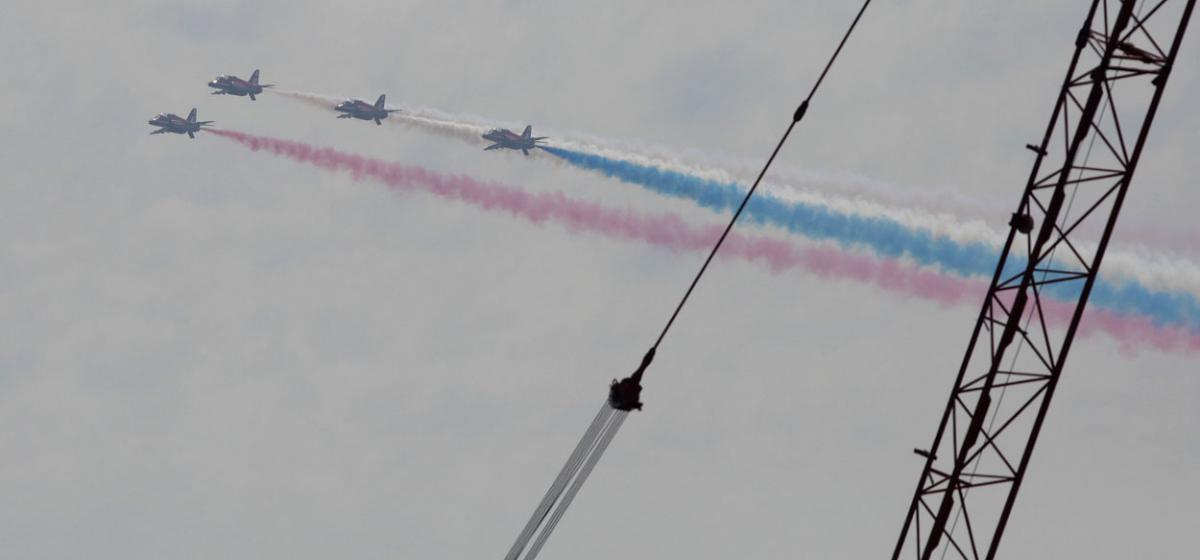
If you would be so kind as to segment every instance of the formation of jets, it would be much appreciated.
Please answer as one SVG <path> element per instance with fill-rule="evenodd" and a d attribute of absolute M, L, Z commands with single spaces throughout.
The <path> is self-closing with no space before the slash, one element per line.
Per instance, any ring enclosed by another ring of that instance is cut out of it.
<path fill-rule="evenodd" d="M 259 83 L 260 71 L 255 69 L 247 81 L 232 75 L 219 75 L 206 84 L 213 89 L 212 95 L 229 95 L 249 97 L 252 102 L 267 88 L 273 87 L 273 84 L 263 84 Z M 502 149 L 518 150 L 526 155 L 548 137 L 532 137 L 532 126 L 526 126 L 520 135 L 508 129 L 502 128 L 493 129 L 483 134 L 482 138 L 491 142 L 483 151 Z M 355 119 L 373 121 L 378 125 L 392 113 L 399 112 L 399 110 L 385 108 L 386 95 L 380 95 L 374 104 L 358 99 L 347 99 L 334 106 L 333 110 L 339 113 L 338 119 Z M 216 121 L 196 121 L 197 110 L 193 108 L 186 119 L 172 113 L 160 113 L 147 122 L 157 129 L 149 134 L 161 134 L 165 133 L 184 134 L 191 138 L 204 127 Z"/>

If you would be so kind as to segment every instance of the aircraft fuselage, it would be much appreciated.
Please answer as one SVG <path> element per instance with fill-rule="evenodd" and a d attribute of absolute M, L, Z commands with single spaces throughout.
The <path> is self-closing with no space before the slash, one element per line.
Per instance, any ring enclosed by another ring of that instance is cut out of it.
<path fill-rule="evenodd" d="M 218 76 L 208 83 L 208 87 L 218 90 L 213 92 L 214 95 L 224 95 L 247 96 L 253 101 L 256 95 L 260 95 L 265 89 L 274 86 L 271 84 L 259 84 L 260 71 L 256 69 L 252 74 L 249 80 L 244 80 L 236 76 L 228 75 L 222 75 Z"/>
<path fill-rule="evenodd" d="M 377 122 L 388 117 L 390 111 L 375 106 L 360 100 L 347 100 L 334 107 L 334 110 L 341 113 L 337 118 L 352 118 L 369 121 L 373 120 Z"/>
<path fill-rule="evenodd" d="M 218 90 L 213 93 L 218 94 L 241 96 L 254 96 L 262 93 L 264 88 L 260 85 L 251 83 L 234 76 L 220 76 L 208 83 L 208 87 Z"/>
<path fill-rule="evenodd" d="M 486 150 L 493 150 L 502 148 L 522 151 L 525 155 L 529 155 L 529 150 L 535 149 L 540 141 L 546 137 L 532 137 L 531 132 L 531 127 L 526 127 L 524 134 L 516 134 L 510 130 L 497 128 L 489 131 L 483 134 L 482 138 L 494 143 L 484 149 Z"/>
<path fill-rule="evenodd" d="M 181 117 L 172 113 L 161 113 L 146 122 L 151 125 L 158 128 L 150 134 L 174 133 L 172 134 L 185 134 L 194 139 L 195 133 L 200 131 L 206 125 L 210 124 L 213 121 L 197 121 L 193 118 L 189 119 Z"/>

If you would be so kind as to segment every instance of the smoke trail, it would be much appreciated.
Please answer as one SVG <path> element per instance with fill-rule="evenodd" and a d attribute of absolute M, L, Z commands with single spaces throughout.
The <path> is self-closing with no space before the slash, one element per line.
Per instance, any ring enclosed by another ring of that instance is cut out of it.
<path fill-rule="evenodd" d="M 848 247 L 864 247 L 890 258 L 907 257 L 923 265 L 938 266 L 960 275 L 990 277 L 1002 235 L 979 224 L 965 226 L 948 217 L 927 215 L 917 212 L 902 213 L 860 201 L 839 201 L 811 194 L 786 201 L 770 196 L 753 198 L 745 214 L 748 221 L 779 226 L 797 234 L 816 239 L 831 240 Z M 1149 315 L 1162 322 L 1200 327 L 1200 267 L 1185 260 L 1109 251 L 1103 279 L 1095 285 L 1091 298 L 1092 303 L 1125 312 Z M 570 164 L 670 196 L 689 199 L 715 211 L 728 212 L 740 202 L 744 189 L 717 170 L 700 175 L 657 166 L 655 161 L 640 155 L 631 160 L 548 145 L 542 149 Z M 431 109 L 410 109 L 393 116 L 399 122 L 433 133 L 478 143 L 485 126 L 467 123 Z M 283 90 L 280 94 L 331 110 L 335 100 L 328 96 Z M 1062 299 L 1075 298 L 1070 283 L 1050 287 L 1051 293 Z M 585 149 L 607 154 L 611 149 L 580 145 Z M 1093 248 L 1078 243 L 1079 248 L 1087 253 Z M 928 229 L 928 224 L 944 224 L 936 230 Z"/>
<path fill-rule="evenodd" d="M 909 257 L 921 264 L 939 266 L 958 274 L 991 276 L 994 259 L 1008 232 L 993 229 L 980 219 L 966 220 L 947 214 L 881 204 L 860 197 L 861 193 L 896 193 L 902 190 L 851 174 L 828 174 L 792 171 L 782 173 L 788 179 L 815 188 L 803 188 L 768 182 L 748 210 L 759 224 L 777 224 L 797 234 L 868 248 L 888 257 Z M 595 172 L 668 195 L 692 199 L 713 210 L 726 211 L 740 200 L 745 182 L 754 172 L 745 161 L 700 154 L 690 159 L 721 159 L 730 170 L 693 163 L 663 147 L 641 142 L 625 141 L 626 149 L 611 148 L 614 142 L 578 133 L 551 133 L 553 145 L 543 148 L 569 165 Z M 1192 261 L 1145 250 L 1133 253 L 1110 248 L 1106 257 L 1105 278 L 1118 284 L 1141 283 L 1142 300 L 1170 313 L 1166 306 L 1182 307 L 1179 317 L 1200 317 L 1200 265 Z M 480 117 L 448 114 L 437 109 L 403 107 L 389 122 L 482 146 L 481 133 L 492 127 L 520 128 L 516 123 L 504 123 Z M 331 109 L 334 98 L 316 94 L 283 90 L 278 93 Z M 1095 244 L 1075 242 L 1077 249 L 1094 254 Z M 826 194 L 814 187 L 843 192 L 842 196 Z M 1164 292 L 1184 292 L 1192 296 L 1178 298 Z M 986 215 L 977 204 L 974 215 Z M 939 200 L 954 200 L 954 196 L 941 196 Z M 1137 291 L 1137 285 L 1121 291 Z"/>
<path fill-rule="evenodd" d="M 911 259 L 922 265 L 936 266 L 963 276 L 989 277 L 994 273 L 996 247 L 990 244 L 975 242 L 965 243 L 906 225 L 884 217 L 868 217 L 832 210 L 827 206 L 797 202 L 785 202 L 769 196 L 752 198 L 743 214 L 748 222 L 778 226 L 813 239 L 833 241 L 848 248 L 867 248 L 886 257 Z M 669 170 L 553 147 L 544 147 L 545 151 L 581 168 L 596 171 L 613 178 L 645 187 L 657 193 L 691 200 L 706 208 L 721 212 L 731 212 L 740 204 L 745 192 L 740 185 L 703 179 Z M 1200 302 L 1190 294 L 1155 291 L 1137 283 L 1098 281 L 1090 300 L 1095 304 L 1123 311 L 1149 315 L 1169 323 L 1200 327 Z M 1071 285 L 1064 284 L 1052 288 L 1062 298 L 1074 297 Z M 1118 269 L 1128 258 L 1119 255 L 1115 261 Z M 1137 270 L 1145 269 L 1145 262 L 1137 262 Z M 1012 263 L 1014 272 L 1024 264 Z"/>
<path fill-rule="evenodd" d="M 961 244 L 923 231 L 914 231 L 892 220 L 867 218 L 863 219 L 811 204 L 784 202 L 772 197 L 756 197 L 750 201 L 743 214 L 748 222 L 778 226 L 813 239 L 835 241 L 850 247 L 867 247 L 887 257 L 908 257 L 923 265 L 937 265 L 960 275 L 988 275 L 994 270 L 995 262 L 993 249 L 984 243 Z M 704 179 L 666 169 L 548 146 L 544 150 L 580 168 L 599 172 L 606 176 L 647 188 L 656 193 L 692 200 L 703 207 L 724 213 L 735 210 L 744 197 L 745 189 L 738 184 Z"/>
<path fill-rule="evenodd" d="M 807 187 L 789 186 L 770 180 L 762 186 L 762 195 L 751 203 L 764 213 L 759 223 L 779 225 L 795 233 L 810 236 L 813 232 L 794 227 L 797 222 L 781 223 L 793 209 L 791 218 L 804 220 L 810 211 L 831 217 L 823 225 L 838 224 L 873 241 L 889 240 L 883 248 L 864 243 L 864 239 L 841 239 L 877 250 L 884 256 L 906 256 L 924 264 L 941 266 L 960 274 L 991 275 L 993 259 L 1007 237 L 1007 230 L 992 229 L 982 218 L 966 219 L 941 212 L 882 204 L 861 196 L 861 192 L 901 191 L 895 187 L 850 174 L 802 173 L 784 172 L 785 179 Z M 614 149 L 601 141 L 581 141 L 557 136 L 546 150 L 575 167 L 648 188 L 662 194 L 691 199 L 713 210 L 727 211 L 737 204 L 758 170 L 746 168 L 742 173 L 711 166 L 697 165 L 669 155 L 663 147 L 642 147 L 635 151 Z M 1146 288 L 1147 299 L 1154 299 L 1154 292 L 1185 292 L 1192 297 L 1181 300 L 1190 313 L 1200 309 L 1200 266 L 1196 262 L 1156 250 L 1124 251 L 1110 247 L 1106 257 L 1105 278 L 1118 283 L 1134 282 Z M 1074 246 L 1086 254 L 1095 254 L 1096 244 L 1075 240 Z M 1144 239 L 1172 239 L 1176 245 L 1187 241 L 1177 236 L 1145 234 Z M 986 216 L 995 214 L 978 210 L 967 215 Z M 675 188 L 675 193 L 656 190 L 665 186 Z M 985 262 L 973 272 L 964 267 Z M 823 239 L 832 231 L 814 232 Z M 894 237 L 893 232 L 903 232 L 907 237 Z M 842 191 L 843 195 L 833 195 L 827 191 Z M 920 261 L 921 256 L 940 259 Z M 942 203 L 925 207 L 945 207 Z M 901 240 L 915 243 L 900 245 Z M 845 185 L 859 185 L 848 190 Z M 697 187 L 704 192 L 690 192 Z"/>
<path fill-rule="evenodd" d="M 964 195 L 956 189 L 934 192 L 905 188 L 853 173 L 832 173 L 788 168 L 785 164 L 772 169 L 762 189 L 766 194 L 788 202 L 802 202 L 829 207 L 840 212 L 890 219 L 912 229 L 922 230 L 966 244 L 981 243 L 1000 247 L 1008 232 L 986 226 L 987 221 L 995 217 L 995 208 L 1005 208 L 1010 201 Z M 693 150 L 684 152 L 644 141 L 607 139 L 576 131 L 562 131 L 546 127 L 542 130 L 550 135 L 555 146 L 573 151 L 660 169 L 724 184 L 749 184 L 759 171 L 761 161 L 703 153 Z M 1121 254 L 1126 258 L 1139 261 L 1135 267 L 1110 266 L 1110 273 L 1120 269 L 1139 282 L 1175 291 L 1184 290 L 1200 295 L 1200 267 L 1193 262 L 1162 254 L 1159 248 L 1167 247 L 1183 253 L 1200 254 L 1200 239 L 1193 234 L 1159 231 L 1151 225 L 1129 223 L 1122 238 L 1155 249 L 1152 258 L 1144 259 L 1148 251 Z M 428 132 L 442 133 L 447 124 L 470 125 L 479 131 L 496 127 L 519 128 L 523 124 L 467 115 L 453 114 L 427 107 L 409 109 L 413 115 L 443 124 L 443 129 L 428 128 Z M 1111 263 L 1116 252 L 1110 249 L 1107 260 Z M 1141 259 L 1155 261 L 1150 267 Z"/>
<path fill-rule="evenodd" d="M 338 97 L 315 93 L 276 88 L 264 91 L 271 94 L 278 95 L 303 102 L 311 106 L 327 110 L 332 111 L 335 106 L 344 99 Z"/>
<path fill-rule="evenodd" d="M 751 202 L 764 214 L 762 222 L 779 225 L 799 234 L 808 234 L 778 220 L 786 219 L 790 208 L 830 214 L 833 220 L 867 236 L 864 226 L 878 226 L 874 240 L 893 239 L 887 228 L 902 228 L 917 245 L 882 247 L 881 255 L 894 256 L 896 250 L 921 249 L 905 256 L 918 259 L 922 256 L 953 257 L 953 261 L 935 263 L 961 274 L 972 274 L 963 267 L 972 263 L 988 262 L 976 274 L 991 275 L 991 263 L 1008 233 L 991 227 L 981 218 L 968 219 L 923 209 L 882 204 L 861 196 L 861 192 L 894 191 L 903 190 L 850 174 L 801 173 L 793 171 L 773 174 L 761 189 L 764 195 Z M 758 170 L 741 163 L 741 172 L 695 164 L 667 155 L 646 155 L 655 151 L 666 153 L 663 148 L 641 148 L 642 152 L 621 151 L 604 144 L 557 138 L 546 150 L 573 166 L 644 187 L 666 195 L 688 198 L 717 211 L 726 211 L 738 202 Z M 1200 265 L 1193 261 L 1154 250 L 1131 252 L 1110 248 L 1106 257 L 1105 277 L 1112 281 L 1140 283 L 1148 291 L 1186 292 L 1193 297 L 1184 301 L 1193 311 L 1200 308 Z M 1161 233 L 1155 234 L 1136 229 L 1134 239 L 1171 241 L 1175 245 L 1183 244 L 1195 252 L 1198 240 Z M 1094 254 L 1097 244 L 1077 241 L 1073 244 L 1086 254 Z M 781 177 L 807 187 L 785 186 L 772 179 Z M 994 215 L 978 207 L 967 215 L 983 216 Z M 831 194 L 827 191 L 849 192 L 851 196 Z M 928 207 L 945 207 L 939 203 Z M 808 218 L 800 214 L 792 218 Z"/>
<path fill-rule="evenodd" d="M 406 112 L 391 115 L 391 122 L 412 128 L 455 138 L 476 146 L 485 146 L 490 143 L 481 137 L 488 129 L 483 127 L 434 119 Z"/>
<path fill-rule="evenodd" d="M 558 223 L 573 232 L 586 232 L 629 241 L 637 241 L 675 251 L 707 252 L 723 228 L 717 224 L 701 228 L 687 224 L 673 213 L 645 214 L 629 209 L 617 209 L 568 197 L 561 192 L 533 193 L 499 183 L 479 181 L 463 175 L 450 175 L 291 141 L 217 129 L 205 129 L 211 133 L 237 142 L 251 150 L 268 152 L 331 171 L 349 173 L 354 180 L 374 180 L 398 189 L 422 191 L 496 212 L 503 212 L 535 224 Z M 894 259 L 875 259 L 825 247 L 808 248 L 775 239 L 732 232 L 720 256 L 766 265 L 774 273 L 797 268 L 833 280 L 850 279 L 907 297 L 917 297 L 947 306 L 977 301 L 987 288 L 982 281 L 945 275 L 932 270 L 918 268 Z M 1181 327 L 1162 327 L 1151 319 L 1091 309 L 1083 333 L 1105 332 L 1130 349 L 1141 346 L 1173 351 L 1200 351 L 1200 334 Z M 1062 325 L 1070 318 L 1067 304 L 1047 302 L 1048 321 Z"/>
<path fill-rule="evenodd" d="M 960 241 L 961 225 L 979 223 L 996 218 L 995 208 L 1007 208 L 1012 200 L 977 194 L 965 195 L 961 189 L 918 189 L 899 185 L 848 172 L 819 172 L 791 167 L 777 162 L 765 179 L 762 190 L 786 201 L 818 198 L 820 202 L 865 203 L 891 217 L 914 227 L 935 229 Z M 603 138 L 579 132 L 550 131 L 559 147 L 576 151 L 650 166 L 724 183 L 750 184 L 761 169 L 762 161 L 756 158 L 740 158 L 691 150 L 680 150 L 639 140 Z M 1136 243 L 1160 253 L 1165 248 L 1180 254 L 1200 255 L 1200 237 L 1194 232 L 1168 231 L 1153 223 L 1133 223 L 1127 218 L 1123 226 L 1122 241 Z M 904 217 L 913 212 L 937 218 L 909 223 Z M 988 231 L 993 234 L 981 240 L 1001 244 L 1006 232 Z M 1193 278 L 1200 277 L 1200 268 L 1192 264 Z M 957 223 L 941 224 L 947 219 Z"/>
<path fill-rule="evenodd" d="M 959 274 L 991 276 L 995 256 L 1008 232 L 993 229 L 980 220 L 965 221 L 954 216 L 917 209 L 893 207 L 862 199 L 831 196 L 809 189 L 766 184 L 763 195 L 753 200 L 747 212 L 758 215 L 758 224 L 778 225 L 798 234 L 868 247 L 885 256 L 912 258 L 921 264 L 940 266 Z M 733 174 L 718 168 L 699 168 L 653 156 L 623 152 L 595 144 L 556 137 L 554 145 L 541 147 L 574 167 L 593 171 L 667 195 L 691 199 L 715 211 L 731 211 L 745 191 Z M 1133 282 L 1124 292 L 1143 290 L 1141 299 L 1165 310 L 1168 304 L 1180 308 L 1179 317 L 1200 317 L 1200 264 L 1150 251 L 1135 253 L 1109 249 L 1106 260 L 1105 277 L 1119 284 Z M 408 109 L 396 123 L 410 125 L 427 132 L 461 139 L 476 145 L 485 145 L 480 136 L 489 126 L 519 127 L 511 123 L 487 123 L 485 119 L 449 115 L 433 109 Z M 829 185 L 835 183 L 823 174 L 805 173 L 806 182 Z M 1076 241 L 1075 246 L 1086 254 L 1094 253 L 1096 244 Z M 1161 292 L 1186 292 L 1192 297 L 1176 297 Z M 859 177 L 856 183 L 871 183 Z"/>

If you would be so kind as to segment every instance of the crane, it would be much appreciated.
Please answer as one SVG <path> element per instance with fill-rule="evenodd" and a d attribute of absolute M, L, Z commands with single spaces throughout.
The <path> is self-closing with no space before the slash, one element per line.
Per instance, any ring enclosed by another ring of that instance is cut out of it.
<path fill-rule="evenodd" d="M 1001 255 L 930 448 L 914 450 L 925 462 L 892 557 L 990 559 L 995 557 L 1086 306 L 1195 5 L 1195 0 L 1093 0 L 1076 38 L 1070 63 L 1041 142 L 1026 146 L 1036 155 Z M 1053 302 L 1043 297 L 1052 293 L 1059 302 Z"/>

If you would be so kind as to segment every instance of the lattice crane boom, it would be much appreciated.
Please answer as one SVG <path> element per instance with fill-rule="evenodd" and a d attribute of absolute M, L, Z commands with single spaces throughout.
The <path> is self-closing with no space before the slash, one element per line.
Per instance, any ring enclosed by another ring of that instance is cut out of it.
<path fill-rule="evenodd" d="M 1037 155 L 1007 239 L 931 448 L 914 450 L 926 460 L 892 557 L 994 559 L 1006 526 L 1108 244 L 1194 7 L 1195 0 L 1093 0 L 1075 43 L 1075 49 L 1043 139 L 1039 145 L 1028 145 Z"/>

